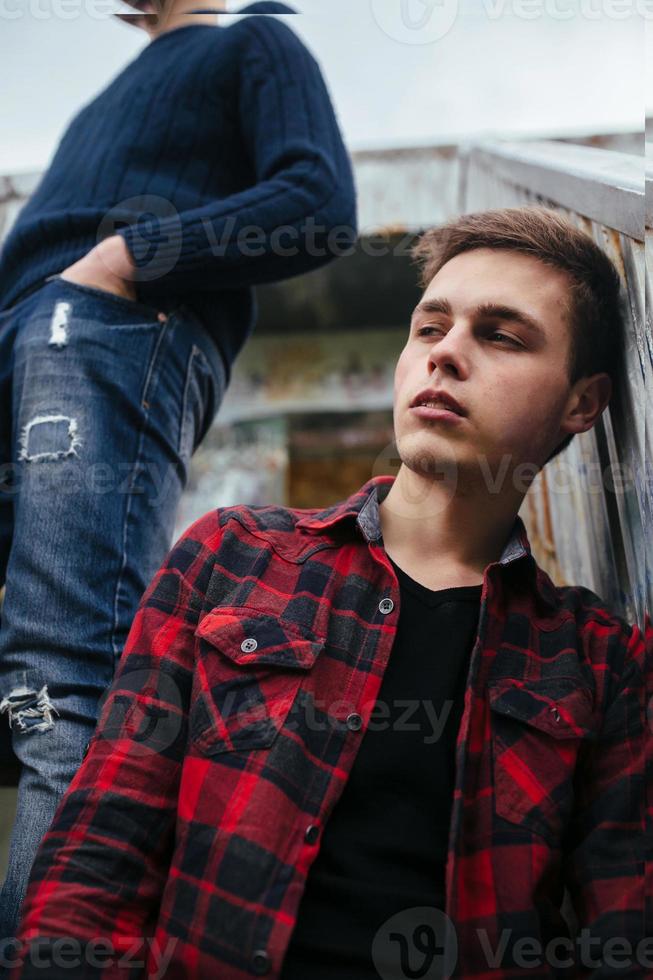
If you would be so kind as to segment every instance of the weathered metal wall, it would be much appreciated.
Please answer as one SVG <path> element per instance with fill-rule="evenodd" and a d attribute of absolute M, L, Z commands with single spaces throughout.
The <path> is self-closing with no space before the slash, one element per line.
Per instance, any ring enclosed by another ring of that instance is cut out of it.
<path fill-rule="evenodd" d="M 557 208 L 590 234 L 617 261 L 624 283 L 623 299 L 628 318 L 625 377 L 595 428 L 579 436 L 541 472 L 525 499 L 522 510 L 538 559 L 558 584 L 586 584 L 631 620 L 642 624 L 644 612 L 653 608 L 651 541 L 653 522 L 653 481 L 652 464 L 653 398 L 651 322 L 645 317 L 645 281 L 653 287 L 653 262 L 646 267 L 644 248 L 644 156 L 560 142 L 494 143 L 462 148 L 446 146 L 362 152 L 353 154 L 362 234 L 390 228 L 404 232 L 417 231 L 465 210 L 539 202 Z M 0 178 L 0 240 L 5 236 L 17 212 L 37 184 L 39 173 Z M 649 200 L 647 228 L 653 238 L 653 201 Z M 234 370 L 234 390 L 246 366 L 245 359 Z"/>
<path fill-rule="evenodd" d="M 630 621 L 644 626 L 644 614 L 653 608 L 651 537 L 653 506 L 652 436 L 653 416 L 653 354 L 650 323 L 645 313 L 644 166 L 642 158 L 607 150 L 547 143 L 480 145 L 471 149 L 461 169 L 460 207 L 469 210 L 539 203 L 556 208 L 589 234 L 614 259 L 623 280 L 623 305 L 627 321 L 625 370 L 609 404 L 591 431 L 575 436 L 570 445 L 541 471 L 525 498 L 521 511 L 537 556 L 557 584 L 582 584 L 595 591 Z"/>
<path fill-rule="evenodd" d="M 459 148 L 453 144 L 439 146 L 356 152 L 352 156 L 358 199 L 358 212 L 361 234 L 365 235 L 380 228 L 416 230 L 434 222 L 446 219 L 457 212 L 457 188 L 459 177 Z"/>
<path fill-rule="evenodd" d="M 0 176 L 0 244 L 5 237 L 19 210 L 33 192 L 42 174 L 34 172 L 10 176 Z"/>

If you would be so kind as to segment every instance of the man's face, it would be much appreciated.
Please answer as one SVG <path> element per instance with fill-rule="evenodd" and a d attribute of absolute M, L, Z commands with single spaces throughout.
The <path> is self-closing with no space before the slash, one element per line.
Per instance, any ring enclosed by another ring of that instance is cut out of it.
<path fill-rule="evenodd" d="M 394 394 L 394 428 L 400 458 L 411 469 L 429 470 L 432 462 L 450 461 L 460 468 L 477 470 L 481 460 L 494 469 L 508 453 L 510 470 L 522 462 L 541 465 L 564 436 L 559 427 L 570 392 L 567 369 L 571 327 L 568 321 L 569 283 L 565 274 L 526 254 L 481 248 L 458 255 L 440 269 L 428 286 L 412 316 L 408 340 L 396 364 Z M 410 408 L 412 400 L 426 388 L 442 389 L 455 398 L 465 411 L 465 416 L 452 419 L 429 419 Z"/>

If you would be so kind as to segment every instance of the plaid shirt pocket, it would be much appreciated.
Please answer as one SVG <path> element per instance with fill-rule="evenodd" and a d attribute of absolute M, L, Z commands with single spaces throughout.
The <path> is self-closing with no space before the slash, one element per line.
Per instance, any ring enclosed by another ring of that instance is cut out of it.
<path fill-rule="evenodd" d="M 195 633 L 199 640 L 199 660 L 190 714 L 190 740 L 192 745 L 203 754 L 212 756 L 224 752 L 271 748 L 282 729 L 302 683 L 324 645 L 324 641 L 292 621 L 265 614 L 251 607 L 220 607 L 205 615 Z"/>
<path fill-rule="evenodd" d="M 553 845 L 557 845 L 573 811 L 574 793 L 574 777 L 579 753 L 583 745 L 597 737 L 594 720 L 592 691 L 579 685 L 578 678 L 561 678 L 527 682 L 512 678 L 505 678 L 488 686 L 491 715 L 492 766 L 494 782 L 494 807 L 496 815 L 512 824 L 537 833 Z"/>

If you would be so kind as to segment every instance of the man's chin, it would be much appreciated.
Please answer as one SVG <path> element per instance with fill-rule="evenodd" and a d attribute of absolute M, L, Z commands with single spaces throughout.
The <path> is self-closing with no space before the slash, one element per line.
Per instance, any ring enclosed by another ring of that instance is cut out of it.
<path fill-rule="evenodd" d="M 417 475 L 436 477 L 441 477 L 446 472 L 457 469 L 459 462 L 458 458 L 459 454 L 445 446 L 436 446 L 425 444 L 424 440 L 406 439 L 397 445 L 397 455 L 402 464 L 409 470 Z"/>

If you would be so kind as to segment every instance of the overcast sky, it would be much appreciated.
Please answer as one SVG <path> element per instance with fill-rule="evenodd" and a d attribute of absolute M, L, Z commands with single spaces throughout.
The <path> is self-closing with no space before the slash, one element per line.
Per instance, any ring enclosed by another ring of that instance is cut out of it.
<path fill-rule="evenodd" d="M 636 11 L 638 2 L 615 4 L 607 0 L 291 0 L 299 15 L 287 18 L 321 61 L 350 150 L 433 143 L 484 134 L 542 134 L 639 130 L 643 125 L 644 30 Z M 61 19 L 62 0 L 0 0 L 0 62 L 4 81 L 0 101 L 0 174 L 44 169 L 66 125 L 78 108 L 103 88 L 149 40 L 143 32 L 103 12 L 130 9 L 116 0 L 63 0 L 63 9 L 70 19 Z M 228 9 L 235 11 L 245 5 L 234 1 Z"/>

